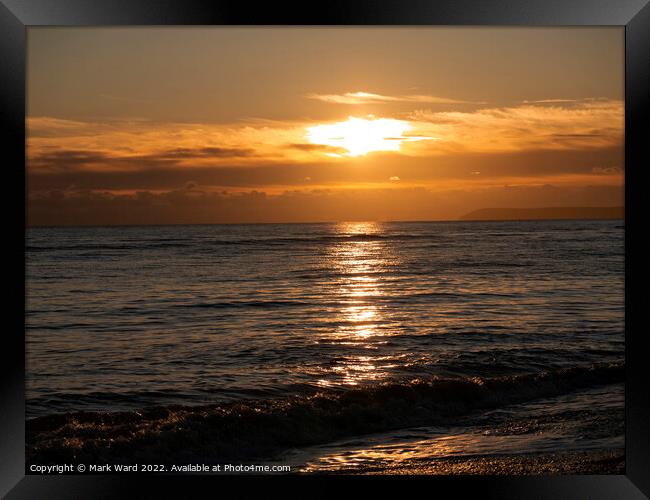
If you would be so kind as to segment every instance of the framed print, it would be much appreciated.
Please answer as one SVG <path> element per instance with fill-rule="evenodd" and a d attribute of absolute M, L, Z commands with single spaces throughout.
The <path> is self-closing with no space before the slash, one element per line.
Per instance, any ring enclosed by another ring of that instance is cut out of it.
<path fill-rule="evenodd" d="M 650 8 L 645 1 L 506 2 L 484 1 L 330 2 L 312 9 L 281 4 L 255 7 L 232 2 L 2 0 L 2 122 L 5 145 L 8 295 L 2 400 L 2 494 L 10 498 L 106 498 L 142 495 L 178 496 L 195 487 L 251 489 L 295 488 L 332 495 L 353 485 L 403 491 L 414 480 L 443 495 L 501 498 L 646 498 L 650 491 L 647 423 L 649 419 L 642 326 L 641 198 L 648 155 L 642 125 L 648 118 Z"/>

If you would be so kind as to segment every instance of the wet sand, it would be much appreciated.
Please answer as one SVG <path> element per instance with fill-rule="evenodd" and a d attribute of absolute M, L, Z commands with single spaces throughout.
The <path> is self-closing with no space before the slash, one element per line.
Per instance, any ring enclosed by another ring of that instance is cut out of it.
<path fill-rule="evenodd" d="M 507 455 L 467 458 L 450 458 L 424 462 L 416 461 L 410 461 L 393 466 L 372 468 L 361 470 L 341 470 L 337 474 L 424 475 L 553 475 L 576 474 L 625 474 L 625 468 L 624 449 L 603 450 L 522 455 Z"/>

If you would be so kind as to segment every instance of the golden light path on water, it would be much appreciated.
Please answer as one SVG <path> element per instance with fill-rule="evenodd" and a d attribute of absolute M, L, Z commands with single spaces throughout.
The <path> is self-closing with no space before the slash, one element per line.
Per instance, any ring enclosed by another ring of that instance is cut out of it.
<path fill-rule="evenodd" d="M 438 460 L 470 455 L 481 457 L 495 453 L 514 454 L 523 448 L 542 447 L 557 438 L 554 434 L 546 435 L 542 433 L 515 435 L 499 435 L 478 431 L 468 432 L 461 428 L 449 429 L 422 428 L 411 430 L 412 438 L 400 438 L 400 432 L 391 433 L 367 438 L 365 445 L 360 445 L 356 442 L 344 441 L 306 450 L 302 457 L 304 464 L 299 472 L 349 471 L 388 467 L 398 471 L 401 465 L 407 465 L 417 471 L 419 466 L 424 468 Z M 431 437 L 423 437 L 430 433 Z"/>
<path fill-rule="evenodd" d="M 385 377 L 387 370 L 394 367 L 395 356 L 373 356 L 372 353 L 383 340 L 378 339 L 384 318 L 381 307 L 372 302 L 385 295 L 381 282 L 375 275 L 394 263 L 391 253 L 387 253 L 381 241 L 373 238 L 381 236 L 382 230 L 380 223 L 368 222 L 342 223 L 337 226 L 337 234 L 351 240 L 331 246 L 329 256 L 342 277 L 336 284 L 342 306 L 333 322 L 336 326 L 330 333 L 330 339 L 340 345 L 348 345 L 362 348 L 368 351 L 367 355 L 346 356 L 343 360 L 332 367 L 328 377 L 318 381 L 321 386 L 341 385 L 356 385 L 381 379 Z"/>
<path fill-rule="evenodd" d="M 451 457 L 465 453 L 467 449 L 474 448 L 480 436 L 464 435 L 460 436 L 443 436 L 430 439 L 420 440 L 390 442 L 374 445 L 370 438 L 367 447 L 358 447 L 350 449 L 338 448 L 333 444 L 330 451 L 325 446 L 320 453 L 315 453 L 316 457 L 308 462 L 300 472 L 309 472 L 346 469 L 352 470 L 356 468 L 381 465 L 397 465 L 414 460 L 421 459 L 429 460 L 444 457 Z"/>

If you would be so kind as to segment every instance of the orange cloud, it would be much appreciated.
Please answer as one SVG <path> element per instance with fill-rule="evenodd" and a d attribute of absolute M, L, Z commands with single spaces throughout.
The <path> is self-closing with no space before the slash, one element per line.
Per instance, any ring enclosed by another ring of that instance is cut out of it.
<path fill-rule="evenodd" d="M 523 103 L 517 106 L 494 108 L 482 108 L 471 111 L 444 111 L 420 110 L 396 117 L 352 117 L 345 121 L 318 122 L 300 121 L 269 121 L 261 120 L 232 123 L 166 123 L 147 120 L 110 120 L 99 122 L 86 122 L 45 117 L 32 117 L 27 120 L 28 168 L 31 173 L 62 170 L 128 171 L 139 169 L 192 167 L 288 165 L 353 161 L 349 157 L 382 150 L 385 154 L 424 158 L 468 154 L 492 154 L 533 151 L 593 151 L 623 147 L 624 102 L 599 99 L 589 99 L 567 103 Z M 368 124 L 366 132 L 375 130 L 370 125 L 383 123 L 400 125 L 399 130 L 382 131 L 377 137 L 344 128 L 347 135 L 338 133 L 340 125 L 351 121 Z M 328 137 L 314 137 L 317 130 Z"/>
<path fill-rule="evenodd" d="M 306 98 L 318 100 L 329 103 L 339 104 L 354 105 L 376 104 L 406 102 L 410 103 L 449 104 L 465 104 L 474 102 L 426 95 L 406 95 L 390 96 L 359 91 L 360 92 L 349 92 L 341 94 L 307 94 Z"/>
<path fill-rule="evenodd" d="M 424 135 L 432 135 L 439 138 L 434 147 L 438 154 L 462 151 L 483 153 L 531 150 L 542 150 L 595 149 L 623 145 L 624 106 L 622 101 L 589 99 L 559 106 L 557 102 L 538 104 L 525 103 L 519 106 L 496 108 L 486 108 L 468 112 L 453 111 L 449 112 L 417 111 L 410 114 L 409 118 L 414 125 L 414 130 Z M 427 144 L 417 145 L 421 150 Z"/>

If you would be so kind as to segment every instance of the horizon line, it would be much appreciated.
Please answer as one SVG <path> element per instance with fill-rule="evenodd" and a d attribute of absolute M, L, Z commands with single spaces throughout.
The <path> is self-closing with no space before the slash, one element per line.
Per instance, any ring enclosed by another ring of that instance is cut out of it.
<path fill-rule="evenodd" d="M 619 217 L 559 217 L 537 218 L 506 218 L 484 219 L 465 219 L 459 218 L 451 219 L 420 219 L 398 220 L 393 219 L 383 220 L 357 219 L 317 221 L 281 221 L 271 222 L 267 221 L 247 222 L 190 222 L 168 223 L 120 223 L 112 224 L 108 223 L 100 224 L 27 224 L 24 229 L 67 228 L 94 228 L 117 227 L 158 227 L 181 226 L 208 226 L 257 225 L 301 225 L 363 223 L 452 223 L 456 222 L 465 223 L 490 222 L 532 222 L 565 221 L 609 221 L 618 220 L 625 221 L 625 216 Z M 621 207 L 605 207 L 609 208 L 623 208 Z"/>

